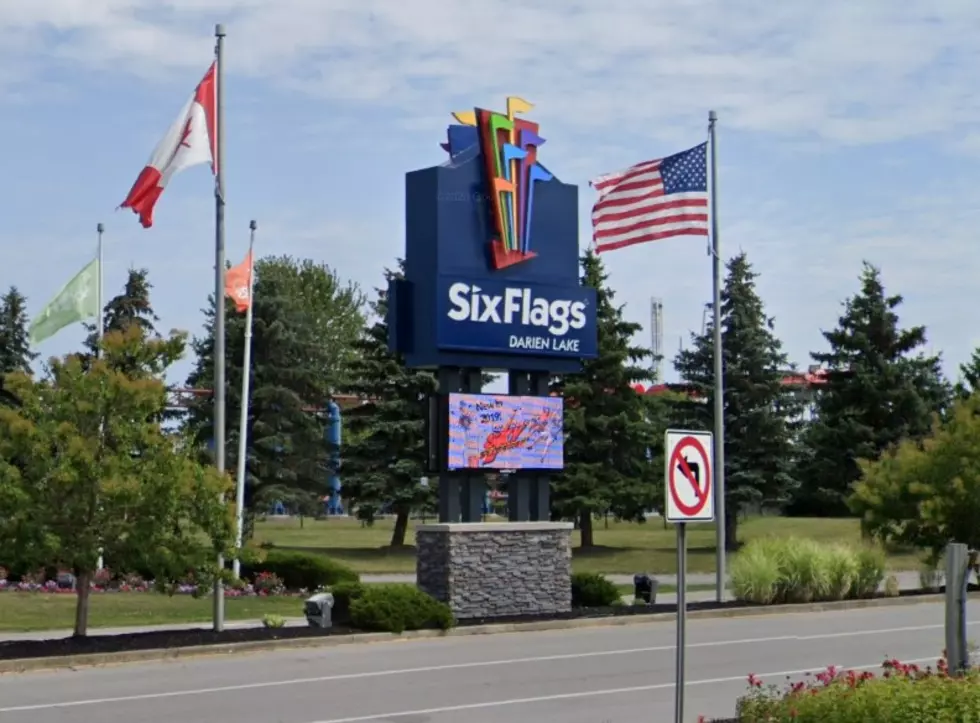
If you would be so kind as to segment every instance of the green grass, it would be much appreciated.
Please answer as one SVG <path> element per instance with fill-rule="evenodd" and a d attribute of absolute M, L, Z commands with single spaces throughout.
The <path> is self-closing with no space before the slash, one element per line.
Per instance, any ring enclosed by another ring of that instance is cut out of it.
<path fill-rule="evenodd" d="M 415 573 L 414 522 L 410 524 L 407 545 L 402 548 L 389 548 L 393 522 L 389 519 L 379 520 L 369 527 L 362 527 L 358 521 L 346 518 L 306 520 L 302 529 L 297 519 L 276 519 L 256 523 L 255 541 L 266 541 L 282 547 L 322 553 L 350 565 L 360 573 Z M 597 522 L 594 535 L 595 547 L 588 549 L 579 548 L 579 532 L 573 532 L 573 569 L 578 572 L 596 572 L 608 574 L 633 574 L 639 572 L 655 574 L 674 574 L 676 570 L 676 533 L 672 527 L 665 528 L 659 519 L 642 524 L 610 522 L 607 530 L 602 522 Z M 756 517 L 740 523 L 738 531 L 739 542 L 772 535 L 781 537 L 796 536 L 827 542 L 861 544 L 861 538 L 858 519 Z M 688 529 L 688 571 L 698 573 L 709 573 L 715 570 L 715 528 L 713 524 L 691 524 Z M 921 555 L 917 551 L 901 550 L 889 555 L 889 567 L 894 570 L 918 569 Z"/>
<path fill-rule="evenodd" d="M 212 618 L 212 598 L 195 599 L 188 595 L 169 596 L 157 593 L 142 593 L 115 593 L 93 594 L 91 598 L 89 624 L 92 629 L 98 628 L 209 622 Z M 69 629 L 73 628 L 76 602 L 75 594 L 0 592 L 0 632 L 21 632 Z M 277 614 L 287 617 L 303 617 L 303 597 L 251 597 L 225 598 L 226 620 L 248 620 L 259 619 L 266 614 Z"/>

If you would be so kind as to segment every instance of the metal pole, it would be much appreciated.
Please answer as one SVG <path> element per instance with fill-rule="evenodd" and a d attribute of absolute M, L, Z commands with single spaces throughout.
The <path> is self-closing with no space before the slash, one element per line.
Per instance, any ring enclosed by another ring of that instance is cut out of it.
<path fill-rule="evenodd" d="M 250 223 L 250 237 L 248 257 L 249 263 L 248 302 L 245 323 L 243 362 L 243 374 L 241 395 L 236 484 L 236 548 L 240 549 L 243 545 L 244 529 L 244 507 L 247 443 L 247 429 L 250 387 L 250 369 L 253 311 L 254 267 L 253 251 L 257 224 L 253 219 Z M 237 556 L 233 563 L 233 573 L 236 578 L 240 576 L 240 560 Z"/>
<path fill-rule="evenodd" d="M 716 598 L 718 602 L 724 602 L 726 595 L 727 578 L 726 571 L 726 521 L 724 443 L 724 374 L 721 320 L 721 282 L 722 266 L 719 241 L 717 199 L 716 112 L 712 110 L 709 115 L 710 165 L 711 187 L 710 203 L 711 207 L 711 239 L 713 303 L 714 403 L 714 502 L 716 513 Z"/>
<path fill-rule="evenodd" d="M 225 207 L 224 178 L 223 53 L 225 30 L 223 24 L 217 24 L 215 28 L 216 92 L 216 156 L 214 160 L 215 184 L 215 293 L 214 360 L 214 391 L 213 432 L 217 471 L 222 474 L 225 470 L 225 261 L 224 215 Z M 224 566 L 223 556 L 219 555 L 218 562 L 219 575 L 215 578 L 213 605 L 213 630 L 219 633 L 224 627 L 224 595 L 220 572 Z"/>
<path fill-rule="evenodd" d="M 97 226 L 97 305 L 98 311 L 96 323 L 98 347 L 96 354 L 97 358 L 101 356 L 101 345 L 104 338 L 104 290 L 104 274 L 103 270 L 104 260 L 103 244 L 104 224 L 99 222 Z M 100 546 L 96 569 L 101 571 L 104 567 L 103 551 Z M 100 436 L 102 432 L 102 425 L 100 421 Z"/>
<path fill-rule="evenodd" d="M 684 723 L 685 669 L 686 621 L 686 523 L 681 522 L 676 525 L 677 535 L 677 601 L 676 624 L 675 675 L 675 723 Z"/>
<path fill-rule="evenodd" d="M 950 675 L 959 675 L 965 670 L 967 663 L 966 602 L 967 602 L 968 562 L 969 553 L 967 545 L 959 543 L 949 543 L 946 549 L 945 570 L 945 629 L 946 659 Z"/>

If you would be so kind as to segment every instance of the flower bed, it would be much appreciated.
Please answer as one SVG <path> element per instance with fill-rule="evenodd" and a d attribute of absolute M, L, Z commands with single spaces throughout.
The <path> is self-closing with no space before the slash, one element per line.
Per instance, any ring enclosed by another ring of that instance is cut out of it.
<path fill-rule="evenodd" d="M 775 685 L 765 686 L 759 678 L 753 675 L 748 676 L 749 692 L 738 701 L 736 721 L 743 723 L 925 723 L 939 723 L 980 720 L 980 670 L 974 668 L 959 676 L 950 676 L 945 660 L 940 658 L 935 666 L 921 667 L 892 659 L 883 662 L 881 672 L 842 670 L 832 667 L 799 681 L 789 683 L 781 688 Z"/>
<path fill-rule="evenodd" d="M 92 593 L 146 593 L 161 592 L 178 595 L 203 596 L 211 591 L 211 585 L 198 583 L 190 576 L 174 583 L 157 584 L 153 579 L 148 581 L 135 574 L 116 575 L 105 568 L 97 572 L 90 585 Z M 59 573 L 57 579 L 47 579 L 43 571 L 24 575 L 20 581 L 7 580 L 7 571 L 0 566 L 0 592 L 19 593 L 76 594 L 76 582 L 74 576 L 66 572 Z M 310 594 L 308 590 L 302 589 L 293 591 L 287 590 L 278 576 L 268 572 L 258 572 L 251 582 L 244 580 L 231 581 L 225 587 L 225 597 L 306 596 Z"/>

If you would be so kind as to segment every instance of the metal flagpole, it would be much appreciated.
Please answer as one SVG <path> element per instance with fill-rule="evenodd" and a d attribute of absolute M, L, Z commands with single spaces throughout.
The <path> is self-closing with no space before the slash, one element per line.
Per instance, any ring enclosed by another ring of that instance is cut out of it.
<path fill-rule="evenodd" d="M 101 355 L 101 346 L 104 336 L 104 313 L 103 308 L 104 304 L 103 295 L 104 280 L 103 263 L 104 259 L 103 248 L 103 243 L 104 225 L 100 221 L 97 225 L 97 303 L 98 312 L 96 323 L 98 347 L 96 354 L 97 357 Z M 97 570 L 102 570 L 104 567 L 104 560 L 101 547 L 97 562 Z"/>
<path fill-rule="evenodd" d="M 717 176 L 716 131 L 717 113 L 712 110 L 709 115 L 710 166 L 711 186 L 711 239 L 713 302 L 714 406 L 714 500 L 716 520 L 716 598 L 718 602 L 724 602 L 726 595 L 727 578 L 726 571 L 726 529 L 724 439 L 724 374 L 721 320 L 721 285 L 722 265 L 720 252 L 717 201 Z"/>
<path fill-rule="evenodd" d="M 257 222 L 253 219 L 250 223 L 250 237 L 248 257 L 249 261 L 248 300 L 245 323 L 243 362 L 243 374 L 241 396 L 236 486 L 236 510 L 237 516 L 236 547 L 240 549 L 243 543 L 244 531 L 244 507 L 247 443 L 247 429 L 250 387 L 250 369 L 253 311 L 254 267 L 253 252 Z M 240 574 L 240 560 L 236 557 L 232 567 L 236 579 Z"/>
<path fill-rule="evenodd" d="M 224 214 L 225 210 L 224 178 L 223 59 L 223 50 L 225 31 L 223 24 L 217 24 L 215 28 L 216 92 L 216 136 L 214 165 L 215 177 L 215 284 L 214 373 L 213 392 L 214 398 L 213 425 L 214 447 L 217 469 L 220 474 L 225 471 L 225 272 Z M 215 578 L 213 605 L 213 630 L 219 633 L 224 627 L 224 594 L 220 574 Z M 224 566 L 223 555 L 218 557 L 219 574 Z"/>

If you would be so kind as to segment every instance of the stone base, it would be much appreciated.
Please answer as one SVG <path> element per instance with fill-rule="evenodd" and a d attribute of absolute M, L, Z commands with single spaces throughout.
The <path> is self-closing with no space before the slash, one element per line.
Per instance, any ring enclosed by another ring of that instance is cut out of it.
<path fill-rule="evenodd" d="M 507 522 L 503 523 L 462 523 L 421 525 L 416 528 L 417 563 L 417 584 L 421 590 L 448 604 L 457 619 L 465 619 L 568 612 L 571 608 L 571 523 L 531 522 Z"/>

